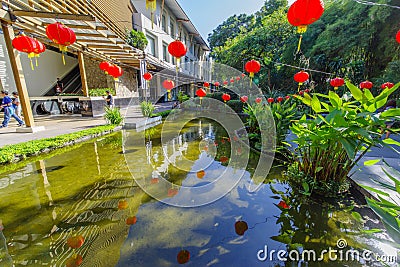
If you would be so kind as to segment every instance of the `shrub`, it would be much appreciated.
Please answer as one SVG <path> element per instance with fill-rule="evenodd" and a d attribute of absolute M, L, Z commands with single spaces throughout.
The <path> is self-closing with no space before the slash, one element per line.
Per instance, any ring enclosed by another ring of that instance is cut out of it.
<path fill-rule="evenodd" d="M 151 115 L 151 117 L 157 117 L 161 116 L 163 118 L 167 117 L 168 115 L 172 113 L 173 110 L 167 110 L 165 111 L 159 112 Z"/>
<path fill-rule="evenodd" d="M 106 120 L 108 124 L 115 125 L 119 125 L 122 123 L 123 119 L 123 118 L 120 112 L 120 109 L 116 107 L 111 108 L 107 107 L 105 107 L 105 113 L 104 117 Z"/>
<path fill-rule="evenodd" d="M 116 93 L 115 89 L 109 88 L 96 88 L 94 89 L 89 89 L 89 96 L 97 97 L 101 96 L 105 96 L 106 95 L 106 91 L 110 91 L 111 96 L 112 95 L 116 95 Z"/>
<path fill-rule="evenodd" d="M 375 112 L 386 104 L 389 96 L 400 86 L 400 82 L 391 89 L 384 90 L 375 98 L 369 90 L 362 91 L 351 83 L 345 82 L 351 93 L 350 98 L 348 94 L 341 97 L 331 90 L 328 95 L 318 94 L 310 95 L 306 93 L 303 97 L 297 96 L 303 103 L 311 107 L 315 115 L 305 115 L 290 127 L 292 131 L 297 137 L 293 142 L 298 145 L 295 150 L 289 175 L 302 177 L 301 184 L 304 188 L 326 195 L 335 195 L 344 189 L 342 185 L 346 184 L 347 177 L 350 171 L 366 153 L 369 149 L 379 144 L 383 145 L 392 144 L 400 145 L 400 143 L 390 139 L 380 140 L 382 129 L 386 128 L 385 122 L 393 120 L 400 115 L 400 109 L 391 109 L 378 115 Z M 321 101 L 320 98 L 326 101 Z"/>
<path fill-rule="evenodd" d="M 146 117 L 151 117 L 155 109 L 155 107 L 152 103 L 147 101 L 143 101 L 140 106 L 141 106 L 142 115 Z"/>
<path fill-rule="evenodd" d="M 148 44 L 148 41 L 144 33 L 134 30 L 130 30 L 132 31 L 127 31 L 127 43 L 133 47 L 142 50 L 144 50 Z"/>
<path fill-rule="evenodd" d="M 178 100 L 181 104 L 182 103 L 189 100 L 190 98 L 190 97 L 182 92 L 179 92 L 177 98 L 178 96 Z"/>
<path fill-rule="evenodd" d="M 231 108 L 237 113 L 242 113 L 243 111 L 244 103 L 239 100 L 231 100 L 227 102 L 227 105 Z"/>

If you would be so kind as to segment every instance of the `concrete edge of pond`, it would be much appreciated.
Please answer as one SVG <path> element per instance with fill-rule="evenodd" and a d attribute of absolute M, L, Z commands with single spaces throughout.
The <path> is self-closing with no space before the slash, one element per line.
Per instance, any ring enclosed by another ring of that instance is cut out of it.
<path fill-rule="evenodd" d="M 50 148 L 46 148 L 42 150 L 39 152 L 29 155 L 16 155 L 13 160 L 10 164 L 16 163 L 27 159 L 28 158 L 38 156 L 42 154 L 45 154 L 58 149 L 66 147 L 75 145 L 76 144 L 85 142 L 103 136 L 116 132 L 120 131 L 122 130 L 122 126 L 118 126 L 111 130 L 107 130 L 102 132 L 81 137 L 69 142 L 63 144 L 63 145 L 56 147 Z M 1 166 L 8 165 L 6 164 L 2 165 L 0 165 Z"/>
<path fill-rule="evenodd" d="M 154 124 L 154 126 L 162 121 L 162 117 L 160 116 L 152 118 L 143 118 L 139 120 L 135 121 L 132 121 L 128 120 L 124 123 L 123 128 L 124 129 L 146 129 L 149 125 L 151 128 Z"/>

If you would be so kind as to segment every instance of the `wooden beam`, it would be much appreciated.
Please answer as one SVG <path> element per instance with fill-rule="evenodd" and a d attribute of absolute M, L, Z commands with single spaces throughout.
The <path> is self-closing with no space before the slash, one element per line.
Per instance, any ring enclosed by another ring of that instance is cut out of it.
<path fill-rule="evenodd" d="M 120 48 L 120 47 L 112 43 L 108 44 L 88 44 L 87 47 L 92 48 Z"/>
<path fill-rule="evenodd" d="M 66 26 L 72 29 L 91 29 L 89 30 L 95 29 L 89 25 L 85 24 L 63 24 Z M 42 22 L 41 25 L 41 26 L 46 27 L 51 24 L 53 23 Z"/>
<path fill-rule="evenodd" d="M 79 51 L 78 53 L 78 57 L 80 73 L 81 77 L 82 85 L 82 90 L 85 97 L 89 97 L 89 92 L 88 88 L 86 72 L 84 58 L 83 52 Z"/>
<path fill-rule="evenodd" d="M 64 19 L 68 20 L 87 21 L 95 21 L 95 17 L 90 15 L 73 14 L 59 13 L 48 12 L 36 11 L 15 10 L 14 10 L 13 13 L 17 16 L 33 17 L 40 18 L 45 18 Z"/>
<path fill-rule="evenodd" d="M 12 39 L 14 39 L 14 32 L 12 26 L 4 22 L 2 24 L 2 28 L 9 57 L 16 87 L 18 92 L 24 116 L 24 120 L 27 127 L 34 127 L 35 125 L 33 117 L 32 109 L 30 103 L 29 96 L 21 62 L 19 53 L 13 48 L 12 43 Z"/>

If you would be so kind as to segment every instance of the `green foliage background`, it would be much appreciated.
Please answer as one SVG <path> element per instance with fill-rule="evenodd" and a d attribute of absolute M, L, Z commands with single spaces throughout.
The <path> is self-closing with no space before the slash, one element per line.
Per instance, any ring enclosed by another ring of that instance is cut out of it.
<path fill-rule="evenodd" d="M 263 65 L 262 69 L 258 75 L 261 89 L 266 92 L 274 90 L 290 93 L 295 92 L 297 88 L 293 78 L 298 69 L 277 64 L 272 61 L 313 69 L 334 74 L 311 73 L 317 91 L 324 92 L 330 87 L 327 80 L 337 75 L 348 78 L 355 84 L 367 79 L 371 80 L 375 85 L 377 91 L 382 82 L 389 81 L 395 83 L 400 81 L 400 46 L 395 39 L 396 32 L 400 29 L 399 21 L 400 9 L 375 5 L 364 5 L 351 0 L 325 0 L 325 11 L 321 19 L 309 26 L 307 31 L 304 35 L 300 54 L 295 54 L 299 37 L 295 28 L 290 25 L 287 20 L 288 5 L 286 0 L 273 1 L 267 0 L 261 10 L 252 15 L 235 15 L 229 18 L 214 30 L 209 36 L 209 40 L 212 51 L 212 56 L 220 63 L 226 64 L 242 71 L 245 62 L 251 59 L 258 59 Z M 378 0 L 376 3 L 400 6 L 400 0 Z"/>

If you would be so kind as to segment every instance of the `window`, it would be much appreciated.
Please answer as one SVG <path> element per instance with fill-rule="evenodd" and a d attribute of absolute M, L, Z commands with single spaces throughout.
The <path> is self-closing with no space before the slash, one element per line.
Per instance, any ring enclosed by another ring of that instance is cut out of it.
<path fill-rule="evenodd" d="M 167 44 L 163 43 L 163 60 L 167 62 L 169 62 L 169 59 L 168 48 Z"/>
<path fill-rule="evenodd" d="M 166 16 L 164 15 L 162 15 L 161 26 L 162 30 L 165 32 L 167 32 L 167 23 Z"/>
<path fill-rule="evenodd" d="M 170 24 L 170 36 L 174 39 L 176 38 L 175 27 L 175 25 L 173 21 L 171 19 Z"/>
<path fill-rule="evenodd" d="M 146 49 L 146 52 L 154 56 L 156 56 L 156 41 L 154 37 L 147 35 L 146 37 L 148 41 L 148 45 Z"/>

